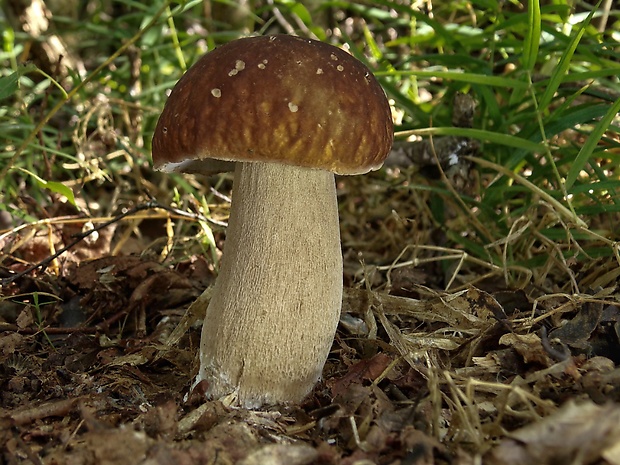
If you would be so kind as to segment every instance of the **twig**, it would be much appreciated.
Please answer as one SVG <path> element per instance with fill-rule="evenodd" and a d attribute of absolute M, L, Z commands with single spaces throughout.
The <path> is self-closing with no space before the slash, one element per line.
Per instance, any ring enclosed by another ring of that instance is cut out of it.
<path fill-rule="evenodd" d="M 542 326 L 539 332 L 540 333 L 541 343 L 544 349 L 555 361 L 560 362 L 565 361 L 570 358 L 571 354 L 570 350 L 565 344 L 560 341 L 561 346 L 562 350 L 559 350 L 553 347 L 550 340 L 549 340 L 546 327 Z"/>
<path fill-rule="evenodd" d="M 288 34 L 293 35 L 297 35 L 292 25 L 285 19 L 284 15 L 280 12 L 279 8 L 275 5 L 273 0 L 268 0 L 267 3 L 271 6 L 273 14 L 277 21 L 280 25 Z"/>
<path fill-rule="evenodd" d="M 80 400 L 80 398 L 73 398 L 71 399 L 66 399 L 44 403 L 35 407 L 17 410 L 10 413 L 6 416 L 10 419 L 17 425 L 22 425 L 40 419 L 46 418 L 52 416 L 64 416 L 70 412 Z"/>

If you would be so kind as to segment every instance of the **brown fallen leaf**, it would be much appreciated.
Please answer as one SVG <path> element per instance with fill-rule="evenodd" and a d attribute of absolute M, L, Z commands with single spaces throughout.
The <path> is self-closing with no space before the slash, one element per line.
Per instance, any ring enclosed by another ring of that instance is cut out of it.
<path fill-rule="evenodd" d="M 620 443 L 620 404 L 597 405 L 591 402 L 578 402 L 570 401 L 555 413 L 537 422 L 510 433 L 507 438 L 485 455 L 483 462 L 488 465 L 550 465 L 564 463 L 569 464 L 578 463 L 584 465 L 596 463 L 603 458 L 614 457 Z"/>
<path fill-rule="evenodd" d="M 383 353 L 379 353 L 367 360 L 362 360 L 349 367 L 347 374 L 338 379 L 331 380 L 329 384 L 331 388 L 332 396 L 336 397 L 346 391 L 350 385 L 354 383 L 361 384 L 365 381 L 373 381 L 380 376 L 393 360 L 389 355 Z"/>

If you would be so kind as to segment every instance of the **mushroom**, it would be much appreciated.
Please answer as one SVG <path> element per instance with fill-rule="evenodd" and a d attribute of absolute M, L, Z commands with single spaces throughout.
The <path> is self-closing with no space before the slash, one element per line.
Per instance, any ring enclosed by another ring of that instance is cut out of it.
<path fill-rule="evenodd" d="M 233 195 L 221 267 L 204 319 L 200 348 L 200 368 L 194 384 L 206 379 L 207 397 L 216 398 L 233 395 L 236 404 L 250 408 L 273 404 L 301 402 L 318 381 L 332 345 L 341 310 L 343 269 L 334 173 L 344 175 L 359 174 L 380 168 L 393 143 L 393 129 L 390 109 L 383 90 L 365 65 L 340 49 L 322 42 L 283 35 L 239 39 L 220 47 L 202 57 L 176 84 L 158 121 L 151 146 L 155 169 L 208 174 L 234 166 Z"/>

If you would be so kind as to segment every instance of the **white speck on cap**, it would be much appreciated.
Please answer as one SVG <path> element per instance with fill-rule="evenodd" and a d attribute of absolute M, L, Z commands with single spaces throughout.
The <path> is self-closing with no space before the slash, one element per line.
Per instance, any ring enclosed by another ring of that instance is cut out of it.
<path fill-rule="evenodd" d="M 231 77 L 237 74 L 244 69 L 245 69 L 245 62 L 241 60 L 237 60 L 235 63 L 235 68 L 231 70 L 228 74 Z"/>

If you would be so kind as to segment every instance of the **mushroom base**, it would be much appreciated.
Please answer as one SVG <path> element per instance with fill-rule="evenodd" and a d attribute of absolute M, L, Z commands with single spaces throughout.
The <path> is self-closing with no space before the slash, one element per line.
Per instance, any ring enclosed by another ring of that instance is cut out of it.
<path fill-rule="evenodd" d="M 330 350 L 340 315 L 342 296 L 342 259 L 334 175 L 330 172 L 269 163 L 239 163 L 235 171 L 233 200 L 221 268 L 205 318 L 201 338 L 200 370 L 196 382 L 207 380 L 207 395 L 213 399 L 236 393 L 238 405 L 253 408 L 270 404 L 299 402 L 309 393 L 319 378 Z"/>

